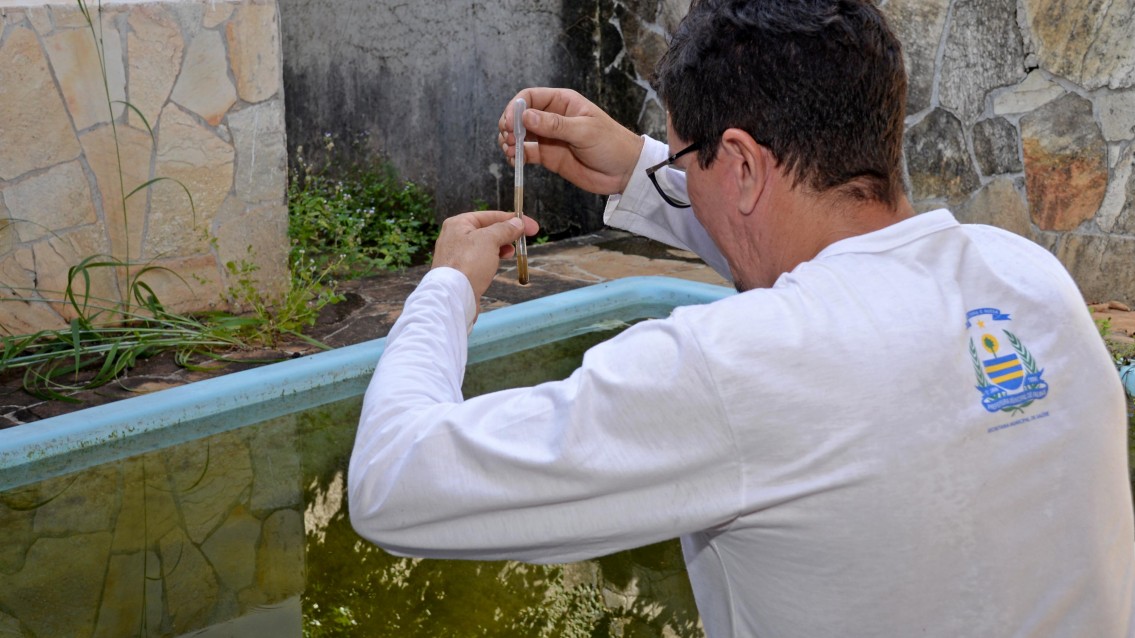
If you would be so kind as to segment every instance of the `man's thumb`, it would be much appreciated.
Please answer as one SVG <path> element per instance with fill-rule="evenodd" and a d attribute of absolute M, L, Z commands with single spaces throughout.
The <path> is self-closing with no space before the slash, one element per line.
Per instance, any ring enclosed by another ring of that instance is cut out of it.
<path fill-rule="evenodd" d="M 563 116 L 555 113 L 549 113 L 527 108 L 522 115 L 526 129 L 539 136 L 554 139 L 563 140 L 568 131 Z"/>
<path fill-rule="evenodd" d="M 499 247 L 517 241 L 524 231 L 524 222 L 520 219 L 514 216 L 504 221 L 489 226 L 485 230 L 491 232 L 495 238 Z"/>

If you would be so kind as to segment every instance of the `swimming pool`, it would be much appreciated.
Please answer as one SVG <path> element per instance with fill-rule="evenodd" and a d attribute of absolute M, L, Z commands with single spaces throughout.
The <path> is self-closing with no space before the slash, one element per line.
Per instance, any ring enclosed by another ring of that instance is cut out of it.
<path fill-rule="evenodd" d="M 590 636 L 596 628 L 698 636 L 697 619 L 676 545 L 665 544 L 575 565 L 534 567 L 515 563 L 458 563 L 396 559 L 360 540 L 349 527 L 344 506 L 345 473 L 362 394 L 385 342 L 378 340 L 0 431 L 0 634 L 91 636 L 141 635 L 342 635 L 365 629 L 366 635 L 524 635 Z M 576 366 L 583 349 L 633 321 L 667 315 L 675 306 L 713 301 L 733 293 L 725 288 L 665 278 L 630 278 L 551 296 L 484 314 L 470 338 L 469 394 L 566 375 Z M 374 598 L 383 601 L 378 608 L 360 606 Z"/>

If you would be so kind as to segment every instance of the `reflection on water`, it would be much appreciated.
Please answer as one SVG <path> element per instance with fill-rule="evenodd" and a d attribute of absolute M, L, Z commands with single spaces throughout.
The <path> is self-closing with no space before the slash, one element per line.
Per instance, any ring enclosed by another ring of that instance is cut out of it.
<path fill-rule="evenodd" d="M 351 529 L 346 509 L 345 477 L 361 400 L 351 399 L 0 493 L 0 636 L 233 636 L 524 636 L 675 636 L 684 638 L 702 635 L 677 542 L 669 542 L 582 563 L 544 567 L 505 562 L 438 561 L 395 558 L 361 540 Z M 464 390 L 468 395 L 564 377 L 577 367 L 583 350 L 612 333 L 596 333 L 510 356 L 507 361 L 470 365 Z"/>
<path fill-rule="evenodd" d="M 31 636 L 175 636 L 268 608 L 288 610 L 278 605 L 303 591 L 304 537 L 298 457 L 294 445 L 294 420 L 282 419 L 168 448 L 0 493 L 0 635 Z"/>
<path fill-rule="evenodd" d="M 658 636 L 699 636 L 698 621 L 677 542 L 664 543 L 587 562 L 566 565 L 538 566 L 507 562 L 421 560 L 394 557 L 359 539 L 351 527 L 345 507 L 323 509 L 323 504 L 344 502 L 344 473 L 353 434 L 333 425 L 358 414 L 359 402 L 343 403 L 316 416 L 329 424 L 324 429 L 312 420 L 299 425 L 306 438 L 321 430 L 319 444 L 304 444 L 304 463 L 328 469 L 305 488 L 308 582 L 303 597 L 306 636 L 339 636 L 346 626 L 364 636 L 448 637 L 469 636 L 525 637 Z M 331 458 L 313 459 L 321 451 Z"/>
<path fill-rule="evenodd" d="M 338 508 L 328 517 L 320 504 L 345 501 L 344 481 L 355 428 L 339 428 L 338 424 L 356 421 L 361 402 L 356 400 L 301 416 L 306 483 L 308 585 L 303 597 L 306 636 L 337 636 L 347 627 L 365 636 L 455 637 L 460 636 L 528 637 L 655 636 L 693 637 L 702 635 L 678 544 L 673 541 L 576 564 L 539 566 L 508 562 L 445 561 L 396 558 L 359 539 L 350 526 L 346 508 Z M 618 331 L 594 333 L 509 356 L 508 362 L 490 361 L 468 367 L 463 392 L 467 397 L 510 387 L 533 384 L 566 377 L 578 366 L 584 350 Z M 308 468 L 323 468 L 321 473 L 307 472 Z"/>

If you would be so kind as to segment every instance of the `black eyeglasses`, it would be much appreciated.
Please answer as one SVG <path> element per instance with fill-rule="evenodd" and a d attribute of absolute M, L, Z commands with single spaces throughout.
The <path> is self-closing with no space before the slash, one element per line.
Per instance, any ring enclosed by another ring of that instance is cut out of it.
<path fill-rule="evenodd" d="M 666 203 L 677 208 L 691 208 L 690 203 L 684 189 L 677 186 L 667 181 L 665 176 L 662 180 L 668 185 L 664 188 L 656 175 L 662 168 L 668 168 L 673 171 L 685 173 L 684 169 L 673 167 L 674 162 L 679 158 L 689 153 L 699 150 L 704 142 L 696 142 L 675 153 L 662 162 L 644 170 L 659 194 Z M 676 195 L 679 191 L 682 195 Z M 666 189 L 671 190 L 669 194 Z"/>

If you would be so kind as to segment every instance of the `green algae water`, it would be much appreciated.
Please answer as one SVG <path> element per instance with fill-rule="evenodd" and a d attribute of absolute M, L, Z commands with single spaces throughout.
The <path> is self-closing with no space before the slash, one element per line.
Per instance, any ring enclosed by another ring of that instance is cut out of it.
<path fill-rule="evenodd" d="M 329 404 L 0 493 L 0 636 L 297 636 L 499 637 L 702 636 L 700 625 L 676 540 L 580 563 L 543 566 L 506 562 L 438 561 L 394 557 L 359 538 L 350 526 L 346 503 L 346 474 L 362 397 Z M 588 334 L 468 367 L 464 389 L 466 396 L 566 377 L 577 367 L 586 348 L 617 333 L 613 330 Z"/>

